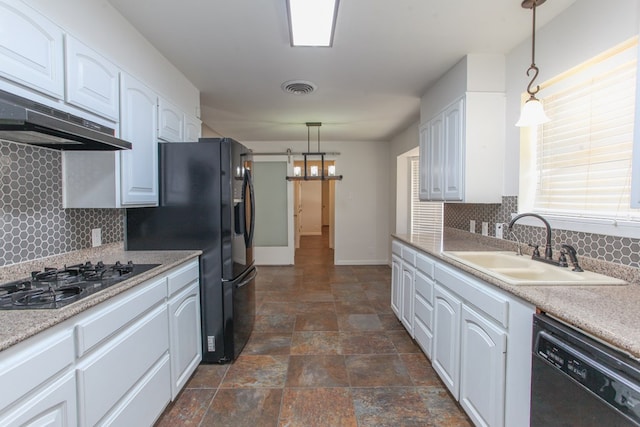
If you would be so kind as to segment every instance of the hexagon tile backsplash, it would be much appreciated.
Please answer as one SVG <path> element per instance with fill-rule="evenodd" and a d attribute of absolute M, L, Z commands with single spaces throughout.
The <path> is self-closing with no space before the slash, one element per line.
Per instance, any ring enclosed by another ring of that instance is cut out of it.
<path fill-rule="evenodd" d="M 123 209 L 62 209 L 62 155 L 60 151 L 3 141 L 0 142 L 0 239 L 2 246 L 0 253 L 0 266 L 3 266 L 90 247 L 91 243 L 91 229 L 102 228 L 102 243 L 123 241 Z"/>

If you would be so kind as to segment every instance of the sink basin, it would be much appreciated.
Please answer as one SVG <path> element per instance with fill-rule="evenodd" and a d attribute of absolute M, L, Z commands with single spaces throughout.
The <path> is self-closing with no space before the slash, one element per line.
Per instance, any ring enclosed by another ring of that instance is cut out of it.
<path fill-rule="evenodd" d="M 627 285 L 625 281 L 589 271 L 579 272 L 572 271 L 570 267 L 560 267 L 533 260 L 527 256 L 518 256 L 514 252 L 496 251 L 468 252 L 454 251 L 452 252 L 443 252 L 443 255 L 500 280 L 513 285 L 553 285 L 557 286 L 568 285 Z"/>

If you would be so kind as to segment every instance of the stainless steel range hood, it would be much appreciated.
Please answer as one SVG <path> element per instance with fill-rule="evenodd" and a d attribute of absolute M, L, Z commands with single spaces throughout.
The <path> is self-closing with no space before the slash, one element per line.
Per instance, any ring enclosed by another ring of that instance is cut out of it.
<path fill-rule="evenodd" d="M 108 127 L 27 99 L 4 91 L 0 90 L 0 139 L 61 150 L 75 150 L 112 151 L 132 148 L 131 143 L 115 137 L 115 130 Z"/>

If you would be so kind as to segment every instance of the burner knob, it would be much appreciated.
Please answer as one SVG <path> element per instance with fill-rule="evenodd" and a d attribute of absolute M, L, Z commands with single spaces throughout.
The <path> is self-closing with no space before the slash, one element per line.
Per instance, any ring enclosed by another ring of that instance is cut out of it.
<path fill-rule="evenodd" d="M 114 265 L 116 267 L 120 267 L 122 265 L 120 261 L 116 261 Z"/>
<path fill-rule="evenodd" d="M 96 266 L 97 269 L 101 269 L 105 268 L 105 263 L 104 265 L 103 261 L 98 261 L 96 265 Z"/>
<path fill-rule="evenodd" d="M 32 271 L 31 274 L 32 279 L 34 279 L 35 280 L 37 276 L 40 272 L 41 271 Z"/>
<path fill-rule="evenodd" d="M 133 261 L 129 260 L 127 264 L 130 266 L 133 266 L 134 265 Z"/>

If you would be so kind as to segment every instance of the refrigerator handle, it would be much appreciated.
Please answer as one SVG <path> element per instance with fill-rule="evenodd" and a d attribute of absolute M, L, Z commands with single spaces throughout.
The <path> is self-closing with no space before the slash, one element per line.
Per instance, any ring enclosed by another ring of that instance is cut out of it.
<path fill-rule="evenodd" d="M 240 288 L 248 284 L 256 278 L 257 274 L 257 270 L 258 269 L 254 268 L 248 277 L 247 277 L 241 282 L 235 285 L 235 289 Z"/>
<path fill-rule="evenodd" d="M 250 214 L 248 228 L 246 223 L 246 209 L 244 212 L 245 218 L 244 225 L 245 243 L 246 247 L 251 247 L 254 245 L 252 243 L 253 239 L 255 223 L 255 210 L 254 189 L 251 175 L 249 169 L 245 169 L 244 181 L 243 188 L 243 205 L 245 209 L 247 200 L 246 188 L 249 190 L 249 204 Z"/>

